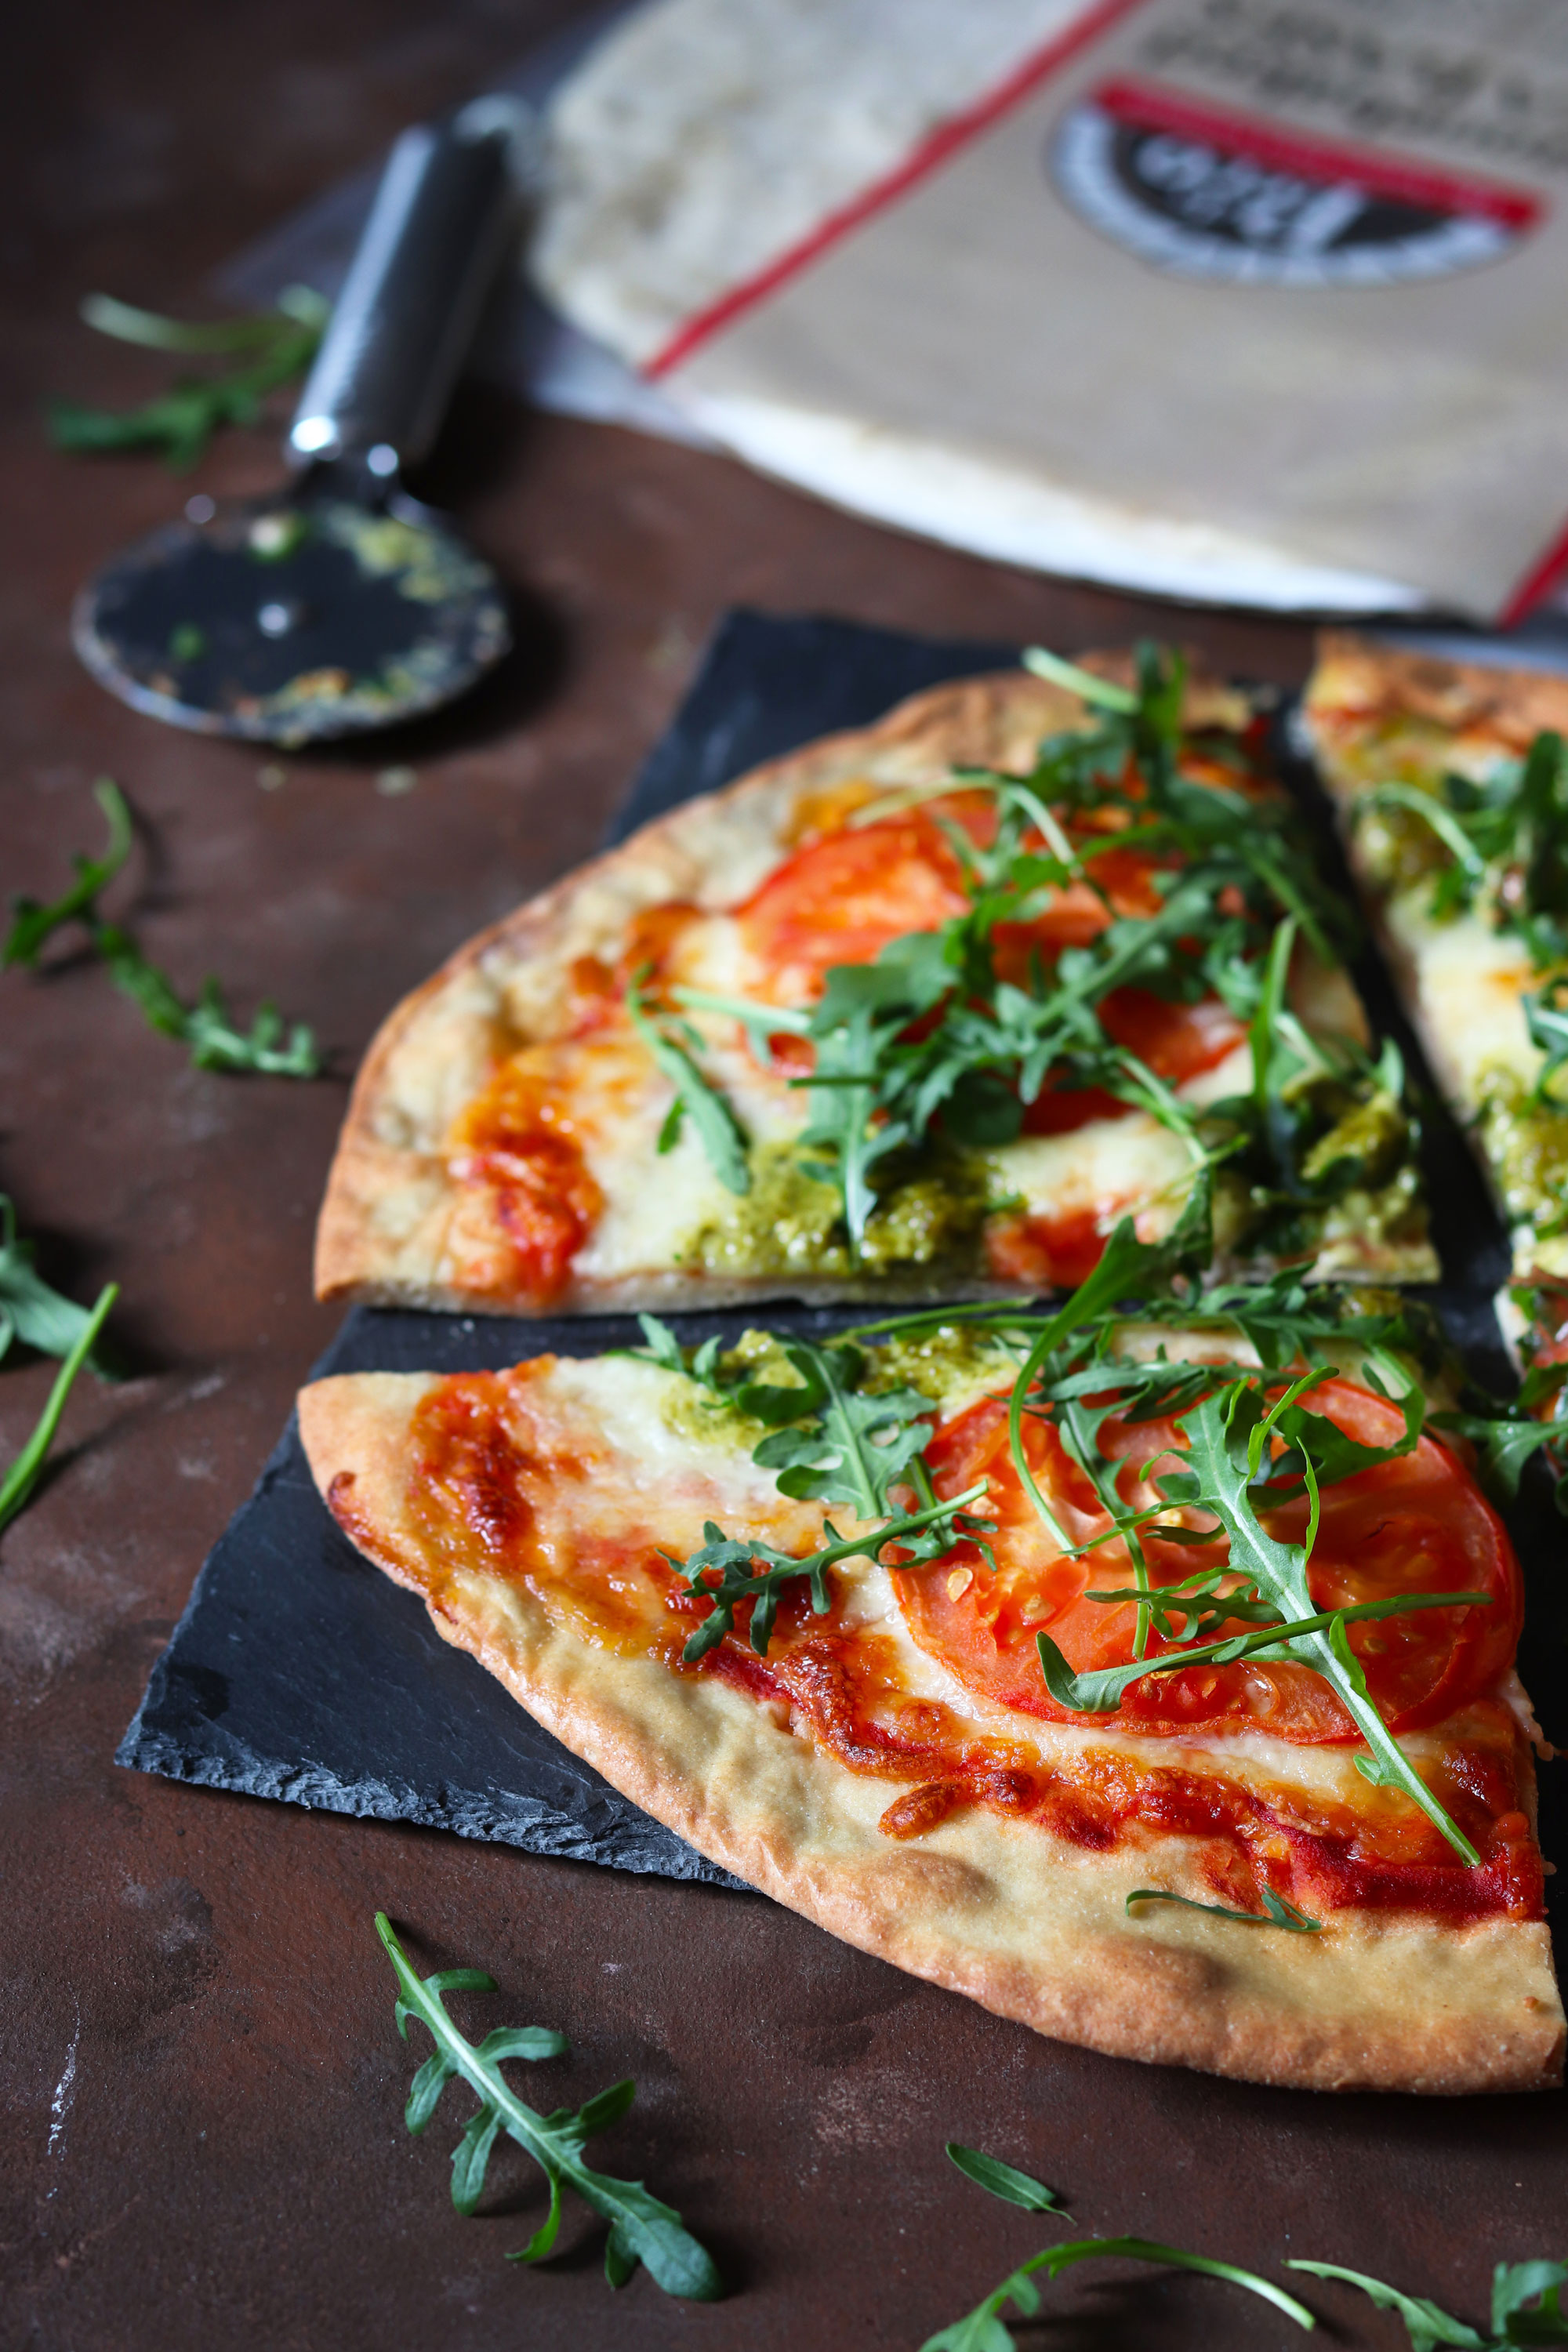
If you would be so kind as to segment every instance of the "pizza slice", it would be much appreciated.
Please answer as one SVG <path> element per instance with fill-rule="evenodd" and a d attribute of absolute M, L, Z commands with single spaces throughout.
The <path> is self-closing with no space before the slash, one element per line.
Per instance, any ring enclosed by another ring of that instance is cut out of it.
<path fill-rule="evenodd" d="M 1510 1233 L 1514 1281 L 1500 1307 L 1532 1372 L 1531 1400 L 1551 1415 L 1563 1398 L 1568 1337 L 1568 676 L 1433 658 L 1335 632 L 1324 634 L 1302 710 L 1321 770 L 1339 807 L 1353 871 L 1376 920 L 1410 1016 L 1449 1105 L 1468 1131 Z"/>
<path fill-rule="evenodd" d="M 700 1852 L 848 1941 L 1049 2034 L 1106 2052 L 1294 2086 L 1454 2092 L 1546 2086 L 1560 2079 L 1563 2030 L 1543 1916 L 1528 1703 L 1513 1672 L 1521 1591 L 1512 1546 L 1462 1455 L 1433 1425 L 1432 1337 L 1394 1295 L 1170 1279 L 1132 1322 L 1114 1305 L 1171 1265 L 1126 1223 L 1087 1286 L 1055 1316 L 1005 1304 L 903 1316 L 830 1340 L 759 1332 L 689 1350 L 650 1316 L 646 1348 L 445 1377 L 371 1372 L 321 1381 L 300 1396 L 300 1427 L 315 1480 L 340 1528 L 558 1738 Z"/>
<path fill-rule="evenodd" d="M 873 729 L 827 739 L 675 811 L 471 943 L 386 1022 L 361 1072 L 322 1210 L 316 1273 L 321 1295 L 517 1314 L 731 1304 L 787 1293 L 817 1300 L 1069 1288 L 1092 1267 L 1124 1213 L 1152 1240 L 1173 1226 L 1199 1171 L 1213 1168 L 1220 1265 L 1306 1265 L 1321 1276 L 1423 1278 L 1435 1275 L 1397 1056 L 1375 1053 L 1341 958 L 1343 917 L 1318 878 L 1299 817 L 1266 769 L 1264 723 L 1247 698 L 1150 650 L 1076 667 L 1038 654 L 1032 667 L 917 696 Z"/>

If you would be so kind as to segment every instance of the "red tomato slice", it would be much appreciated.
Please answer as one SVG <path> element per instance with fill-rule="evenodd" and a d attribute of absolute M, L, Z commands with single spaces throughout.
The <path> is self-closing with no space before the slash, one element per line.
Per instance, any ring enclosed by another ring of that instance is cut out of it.
<path fill-rule="evenodd" d="M 767 970 L 769 995 L 784 1003 L 814 998 L 831 965 L 869 963 L 892 940 L 911 932 L 934 930 L 967 908 L 958 857 L 936 824 L 921 812 L 826 836 L 806 846 L 770 876 L 737 913 L 743 940 Z"/>
<path fill-rule="evenodd" d="M 1133 1605 L 1089 1601 L 1085 1591 L 1131 1586 L 1132 1568 L 1120 1541 L 1072 1561 L 1056 1548 L 1018 1478 L 1008 1447 L 1005 1402 L 986 1398 L 938 1433 L 927 1453 L 938 1494 L 956 1493 L 984 1475 L 991 1483 L 983 1513 L 997 1521 L 993 1575 L 974 1545 L 962 1545 L 937 1568 L 895 1571 L 894 1584 L 913 1638 L 970 1689 L 1040 1718 L 1117 1723 L 1145 1733 L 1254 1730 L 1305 1745 L 1357 1738 L 1352 1719 L 1324 1678 L 1301 1665 L 1207 1663 L 1134 1683 L 1116 1717 L 1074 1717 L 1050 1697 L 1040 1669 L 1034 1636 L 1046 1630 L 1077 1672 L 1130 1663 L 1137 1617 Z M 1491 1606 L 1433 1610 L 1353 1625 L 1350 1633 L 1378 1708 L 1394 1730 L 1436 1722 L 1491 1685 L 1512 1660 L 1522 1612 L 1518 1562 L 1502 1525 L 1456 1457 L 1425 1436 L 1413 1454 L 1328 1487 L 1308 1580 L 1319 1606 L 1346 1605 L 1402 1591 L 1462 1590 L 1491 1593 Z M 1073 1541 L 1081 1542 L 1109 1524 L 1090 1486 L 1047 1423 L 1026 1422 L 1026 1459 Z M 1393 1407 L 1350 1382 L 1337 1380 L 1314 1393 L 1312 1405 L 1364 1443 L 1389 1444 L 1403 1425 Z M 1121 1490 L 1130 1499 L 1152 1456 L 1182 1450 L 1185 1441 L 1169 1422 L 1105 1426 L 1107 1452 L 1129 1463 Z M 1221 1542 L 1213 1548 L 1150 1544 L 1154 1581 L 1171 1582 L 1226 1555 Z M 1300 1541 L 1306 1516 L 1303 1505 L 1269 1516 L 1272 1532 Z M 1167 1647 L 1152 1636 L 1151 1656 Z"/>
<path fill-rule="evenodd" d="M 1177 1086 L 1219 1065 L 1247 1036 L 1247 1028 L 1217 996 L 1208 996 L 1193 1004 L 1167 1002 L 1146 991 L 1131 987 L 1119 989 L 1103 999 L 1099 1009 L 1101 1024 L 1115 1041 L 1130 1049 L 1167 1083 Z"/>

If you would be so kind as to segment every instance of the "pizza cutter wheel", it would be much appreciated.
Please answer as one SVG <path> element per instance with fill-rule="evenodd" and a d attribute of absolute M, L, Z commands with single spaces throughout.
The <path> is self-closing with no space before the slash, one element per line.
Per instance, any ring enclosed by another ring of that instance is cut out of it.
<path fill-rule="evenodd" d="M 285 445 L 293 478 L 274 493 L 248 501 L 189 500 L 184 518 L 163 526 L 108 563 L 82 590 L 73 613 L 73 644 L 90 673 L 134 709 L 180 726 L 294 748 L 419 717 L 460 695 L 510 648 L 510 630 L 502 586 L 447 520 L 401 488 L 402 468 L 427 454 L 520 211 L 531 118 L 510 100 L 474 100 L 445 126 L 411 129 L 397 142 Z"/>

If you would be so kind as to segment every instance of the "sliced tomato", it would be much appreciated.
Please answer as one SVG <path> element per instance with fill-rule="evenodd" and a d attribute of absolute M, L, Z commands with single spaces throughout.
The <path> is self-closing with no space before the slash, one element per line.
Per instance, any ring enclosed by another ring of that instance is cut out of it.
<path fill-rule="evenodd" d="M 1142 989 L 1128 987 L 1110 992 L 1098 1007 L 1102 1026 L 1116 1042 L 1127 1047 L 1166 1082 L 1176 1087 L 1218 1066 L 1247 1036 L 1247 1028 L 1217 996 L 1208 995 L 1193 1004 L 1168 1002 Z"/>
<path fill-rule="evenodd" d="M 1107 1239 L 1099 1213 L 1090 1207 L 1033 1214 L 1000 1214 L 989 1219 L 984 1236 L 987 1271 L 995 1280 L 1026 1286 L 1035 1292 L 1075 1289 L 1094 1270 L 1103 1254 Z M 1050 1098 L 1068 1105 L 1086 1097 L 1065 1094 Z"/>
<path fill-rule="evenodd" d="M 1114 991 L 1100 1003 L 1100 1018 L 1109 1035 L 1138 1055 L 1159 1076 L 1177 1087 L 1224 1061 L 1247 1032 L 1217 996 L 1208 996 L 1193 1004 L 1167 1002 L 1145 991 L 1130 987 Z M 1090 1121 L 1125 1116 L 1132 1106 L 1100 1088 L 1059 1088 L 1047 1086 L 1024 1111 L 1023 1131 L 1033 1136 L 1071 1132 Z"/>
<path fill-rule="evenodd" d="M 1474 1591 L 1492 1595 L 1490 1605 L 1437 1609 L 1352 1625 L 1350 1635 L 1382 1716 L 1396 1730 L 1437 1722 L 1492 1685 L 1512 1659 L 1522 1611 L 1519 1567 L 1505 1529 L 1457 1458 L 1426 1436 L 1412 1454 L 1327 1487 L 1308 1579 L 1315 1602 L 1324 1609 L 1413 1591 Z M 1038 1717 L 1078 1720 L 1058 1706 L 1044 1684 L 1034 1637 L 1045 1630 L 1078 1672 L 1130 1663 L 1137 1622 L 1133 1605 L 1089 1601 L 1087 1591 L 1131 1587 L 1134 1577 L 1123 1545 L 1110 1541 L 1081 1560 L 1065 1558 L 1040 1520 L 1010 1458 L 1005 1402 L 987 1398 L 940 1431 L 927 1453 L 938 1493 L 955 1493 L 983 1475 L 990 1482 L 984 1514 L 997 1521 L 993 1574 L 973 1545 L 962 1546 L 940 1567 L 896 1571 L 894 1582 L 913 1638 L 971 1689 Z M 1139 1731 L 1173 1735 L 1194 1728 L 1260 1731 L 1300 1744 L 1347 1741 L 1358 1734 L 1327 1680 L 1304 1666 L 1240 1662 L 1184 1668 L 1132 1684 L 1115 1720 Z M 1083 1473 L 1067 1457 L 1050 1423 L 1026 1422 L 1026 1460 L 1076 1544 L 1109 1525 Z M 1127 1499 L 1153 1499 L 1152 1488 L 1138 1486 L 1157 1455 L 1183 1452 L 1185 1439 L 1169 1422 L 1117 1424 L 1105 1426 L 1105 1451 L 1126 1463 L 1120 1489 Z M 1370 1444 L 1391 1444 L 1403 1423 L 1392 1406 L 1352 1383 L 1337 1380 L 1314 1393 L 1312 1402 L 1348 1433 Z M 1205 1547 L 1149 1544 L 1152 1580 L 1164 1584 L 1227 1557 L 1223 1542 Z M 1305 1506 L 1269 1515 L 1272 1532 L 1300 1541 Z M 1151 1637 L 1151 1657 L 1168 1646 Z"/>
<path fill-rule="evenodd" d="M 958 858 L 936 823 L 921 811 L 823 837 L 796 854 L 773 873 L 736 912 L 744 942 L 766 969 L 768 993 L 781 1003 L 799 1002 L 818 993 L 824 974 L 834 965 L 868 963 L 892 940 L 911 932 L 935 929 L 968 907 Z"/>

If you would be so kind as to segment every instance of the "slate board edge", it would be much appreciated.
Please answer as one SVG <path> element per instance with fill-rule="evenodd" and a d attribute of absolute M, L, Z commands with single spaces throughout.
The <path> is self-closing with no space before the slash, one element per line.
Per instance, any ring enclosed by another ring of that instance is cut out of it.
<path fill-rule="evenodd" d="M 293 1413 L 251 1495 L 232 1517 L 207 1557 L 114 1757 L 118 1765 L 180 1781 L 360 1818 L 399 1820 L 610 1867 L 752 1891 L 617 1795 L 616 1801 L 647 1830 L 639 1858 L 610 1854 L 543 1801 L 516 1799 L 510 1832 L 497 1815 L 481 1825 L 482 1805 L 468 1796 L 459 1811 L 372 1772 L 353 1781 L 242 1748 L 205 1718 L 182 1739 L 148 1723 L 168 1701 L 170 1679 L 230 1545 L 242 1541 L 276 1486 L 306 1468 Z M 879 688 L 871 718 L 907 695 L 952 676 L 977 675 L 1016 660 L 1017 647 L 995 641 L 930 637 L 821 614 L 776 615 L 738 606 L 721 615 L 676 713 L 644 761 L 611 822 L 607 847 L 700 792 L 716 790 L 756 761 L 728 756 L 745 712 L 767 702 L 766 681 L 754 675 L 818 635 L 842 658 L 852 638 L 856 666 L 904 672 Z M 335 1369 L 365 1310 L 352 1308 L 331 1344 L 307 1377 L 313 1380 Z M 778 752 L 835 728 L 808 728 Z M 911 679 L 911 664 L 927 674 Z"/>
<path fill-rule="evenodd" d="M 646 1821 L 650 1836 L 607 1860 L 599 1839 L 544 1801 L 524 1792 L 509 1793 L 497 1804 L 467 1790 L 433 1797 L 409 1783 L 366 1773 L 350 1785 L 325 1769 L 262 1756 L 254 1746 L 237 1743 L 214 1722 L 203 1725 L 204 1748 L 195 1749 L 189 1727 L 182 1738 L 148 1723 L 165 1705 L 183 1636 L 193 1627 L 229 1546 L 245 1542 L 247 1520 L 265 1506 L 272 1487 L 296 1473 L 309 1478 L 295 1412 L 291 1414 L 250 1496 L 231 1518 L 203 1564 L 185 1608 L 151 1673 L 143 1696 L 114 1755 L 115 1765 L 181 1782 L 355 1818 L 404 1822 L 557 1858 L 750 1892 L 746 1883 L 704 1858 L 678 1836 L 621 1799 L 628 1811 Z M 319 1377 L 343 1347 L 342 1329 L 308 1377 Z M 323 1533 L 332 1526 L 322 1505 Z"/>

